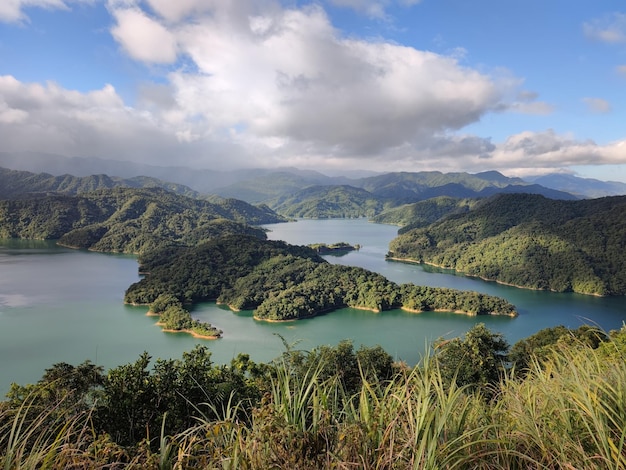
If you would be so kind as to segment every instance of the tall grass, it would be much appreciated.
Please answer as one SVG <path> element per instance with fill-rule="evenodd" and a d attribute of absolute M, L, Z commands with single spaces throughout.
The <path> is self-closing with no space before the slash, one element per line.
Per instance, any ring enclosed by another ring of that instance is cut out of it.
<path fill-rule="evenodd" d="M 5 409 L 0 413 L 0 448 L 2 452 L 0 456 L 0 466 L 5 470 L 13 469 L 68 468 L 85 459 L 87 447 L 92 441 L 89 412 L 72 413 L 64 411 L 63 405 L 64 399 L 60 400 L 57 405 L 41 410 L 37 409 L 32 398 L 28 397 L 16 411 Z"/>
<path fill-rule="evenodd" d="M 446 383 L 434 360 L 427 356 L 418 368 L 400 370 L 393 380 L 380 381 L 362 376 L 362 385 L 356 394 L 347 394 L 338 378 L 322 379 L 322 364 L 318 363 L 302 373 L 294 374 L 288 363 L 277 364 L 265 395 L 258 407 L 235 401 L 235 394 L 219 409 L 209 403 L 198 405 L 198 410 L 207 409 L 194 426 L 174 436 L 159 435 L 160 451 L 152 455 L 149 444 L 122 450 L 102 436 L 96 436 L 90 426 L 90 412 L 66 417 L 57 408 L 34 413 L 27 401 L 19 410 L 1 413 L 0 462 L 3 469 L 52 468 L 148 468 L 171 469 L 204 468 L 239 469 L 467 469 L 626 469 L 626 364 L 621 356 L 572 345 L 559 348 L 544 362 L 535 361 L 523 379 L 512 373 L 504 377 L 500 385 L 484 394 Z"/>
<path fill-rule="evenodd" d="M 502 393 L 492 413 L 492 418 L 497 425 L 499 441 L 502 449 L 513 449 L 517 455 L 530 456 L 536 463 L 536 468 L 626 469 L 626 363 L 622 360 L 613 360 L 603 355 L 599 351 L 583 348 L 561 347 L 542 365 L 535 361 L 525 381 L 519 381 L 509 377 L 502 385 Z M 509 463 L 516 468 L 528 468 L 518 459 L 514 459 Z"/>

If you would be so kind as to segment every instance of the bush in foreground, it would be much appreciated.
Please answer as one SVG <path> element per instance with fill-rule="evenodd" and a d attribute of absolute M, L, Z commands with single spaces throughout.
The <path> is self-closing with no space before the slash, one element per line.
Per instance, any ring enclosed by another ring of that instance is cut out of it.
<path fill-rule="evenodd" d="M 72 396 L 71 381 L 58 380 L 54 374 L 31 388 L 15 387 L 0 409 L 0 463 L 6 468 L 96 468 L 287 468 L 310 469 L 326 468 L 511 469 L 626 469 L 626 347 L 626 330 L 622 329 L 596 347 L 583 341 L 555 341 L 548 353 L 543 343 L 541 359 L 533 356 L 523 376 L 501 368 L 498 382 L 461 384 L 444 374 L 446 344 L 441 344 L 414 369 L 397 365 L 383 378 L 389 359 L 377 348 L 354 351 L 350 343 L 305 352 L 289 349 L 272 364 L 255 364 L 242 354 L 228 366 L 213 366 L 206 350 L 198 349 L 175 361 L 157 361 L 149 372 L 147 354 L 136 363 L 114 369 L 107 376 L 86 366 L 82 369 L 105 381 L 95 380 Z M 479 327 L 458 341 L 462 344 L 474 343 L 478 332 L 484 340 L 499 337 Z M 116 424 L 106 420 L 106 415 L 120 419 Z M 186 401 L 176 394 L 187 389 Z M 364 367 L 364 358 L 369 358 L 370 369 Z"/>

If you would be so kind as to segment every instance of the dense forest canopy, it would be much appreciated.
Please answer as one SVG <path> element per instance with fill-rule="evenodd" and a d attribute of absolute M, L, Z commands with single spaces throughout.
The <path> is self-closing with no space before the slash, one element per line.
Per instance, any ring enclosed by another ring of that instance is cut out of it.
<path fill-rule="evenodd" d="M 402 233 L 414 228 L 424 227 L 437 221 L 450 214 L 463 213 L 467 212 L 478 203 L 481 199 L 464 199 L 445 196 L 441 196 L 389 209 L 371 218 L 372 222 L 377 223 L 399 225 L 401 228 L 398 233 Z"/>
<path fill-rule="evenodd" d="M 522 194 L 499 195 L 484 201 L 468 213 L 452 215 L 429 226 L 406 231 L 391 242 L 389 256 L 396 259 L 411 260 L 453 269 L 466 274 L 528 288 L 601 295 L 626 295 L 626 196 L 620 196 L 578 201 L 551 200 L 538 195 Z"/>
<path fill-rule="evenodd" d="M 399 286 L 380 275 L 361 268 L 329 264 L 310 248 L 244 236 L 231 236 L 213 240 L 190 248 L 167 249 L 160 253 L 154 252 L 140 258 L 141 270 L 150 274 L 128 288 L 125 297 L 126 302 L 137 304 L 152 304 L 164 293 L 173 296 L 185 304 L 214 299 L 235 309 L 255 309 L 255 318 L 271 320 L 289 320 L 309 317 L 343 307 L 367 308 L 376 311 L 401 308 L 417 311 L 432 310 L 459 311 L 472 314 L 494 314 L 515 315 L 515 308 L 505 300 L 473 292 L 463 292 L 450 289 L 418 287 L 409 284 Z"/>
<path fill-rule="evenodd" d="M 96 251 L 136 253 L 146 252 L 169 244 L 193 245 L 204 240 L 233 233 L 244 233 L 266 238 L 263 231 L 249 225 L 286 221 L 265 206 L 256 207 L 242 201 L 227 199 L 215 203 L 189 198 L 158 188 L 131 189 L 127 188 L 115 188 L 76 195 L 53 195 L 0 201 L 0 237 L 9 238 L 58 239 L 60 244 L 75 248 L 84 248 Z"/>

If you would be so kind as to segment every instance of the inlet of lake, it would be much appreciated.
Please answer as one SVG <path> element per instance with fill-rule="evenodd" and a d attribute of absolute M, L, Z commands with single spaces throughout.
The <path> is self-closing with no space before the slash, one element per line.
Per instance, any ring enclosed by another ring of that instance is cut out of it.
<path fill-rule="evenodd" d="M 567 293 L 563 294 L 519 289 L 418 265 L 384 260 L 389 242 L 397 233 L 397 227 L 370 223 L 364 219 L 332 219 L 328 220 L 300 220 L 294 223 L 268 225 L 268 238 L 299 244 L 347 242 L 361 245 L 361 249 L 342 256 L 325 256 L 329 262 L 363 267 L 382 274 L 394 282 L 472 290 L 506 298 L 518 308 L 519 317 L 473 316 L 450 313 L 428 312 L 416 314 L 395 310 L 378 313 L 346 308 L 319 317 L 294 322 L 270 323 L 254 321 L 251 312 L 231 312 L 228 308 L 211 303 L 197 304 L 192 313 L 195 318 L 212 323 L 224 331 L 223 339 L 215 340 L 197 340 L 186 334 L 163 333 L 155 323 L 157 319 L 145 315 L 147 308 L 123 305 L 124 290 L 139 279 L 136 258 L 132 256 L 94 253 L 57 247 L 53 242 L 9 240 L 0 240 L 0 398 L 7 392 L 11 383 L 35 383 L 53 363 L 64 362 L 76 365 L 86 360 L 109 368 L 135 361 L 144 350 L 154 358 L 177 358 L 200 342 L 210 348 L 215 363 L 227 363 L 239 353 L 248 353 L 254 361 L 268 361 L 280 355 L 284 348 L 281 337 L 294 347 L 307 350 L 322 344 L 335 345 L 343 339 L 352 340 L 355 347 L 380 345 L 397 359 L 414 365 L 434 340 L 462 335 L 474 324 L 482 321 L 493 331 L 502 333 L 511 344 L 544 328 L 559 325 L 575 327 L 585 323 L 597 325 L 607 330 L 620 328 L 626 319 L 626 300 L 622 297 L 603 298 Z"/>

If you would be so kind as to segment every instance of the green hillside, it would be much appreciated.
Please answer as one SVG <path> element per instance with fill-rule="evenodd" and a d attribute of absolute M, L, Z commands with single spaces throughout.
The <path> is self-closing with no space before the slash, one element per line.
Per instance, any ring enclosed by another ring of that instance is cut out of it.
<path fill-rule="evenodd" d="M 166 182 L 152 177 L 139 176 L 126 179 L 102 174 L 80 177 L 69 175 L 55 176 L 45 173 L 35 173 L 5 169 L 0 167 L 0 199 L 22 198 L 51 193 L 77 194 L 99 190 L 119 187 L 132 188 L 150 188 L 155 187 L 165 189 L 172 192 L 190 197 L 202 197 L 201 194 L 184 185 Z"/>
<path fill-rule="evenodd" d="M 212 300 L 227 304 L 235 309 L 255 309 L 255 318 L 270 320 L 290 320 L 310 317 L 346 306 L 381 311 L 396 308 L 403 308 L 414 311 L 433 310 L 456 311 L 473 314 L 492 314 L 515 315 L 515 308 L 505 300 L 477 293 L 415 286 L 409 284 L 399 286 L 380 275 L 360 268 L 331 264 L 325 261 L 311 248 L 244 236 L 231 236 L 209 241 L 194 247 L 171 249 L 150 253 L 140 259 L 142 271 L 149 273 L 144 279 L 130 286 L 125 295 L 125 302 L 136 304 L 152 304 L 162 295 L 174 296 L 183 304 Z"/>
<path fill-rule="evenodd" d="M 266 207 L 255 207 L 242 201 L 226 200 L 215 204 L 178 195 L 159 188 L 133 189 L 116 188 L 75 195 L 55 195 L 0 201 L 0 238 L 59 239 L 60 244 L 75 248 L 84 248 L 96 251 L 140 253 L 170 244 L 192 245 L 204 240 L 228 234 L 245 233 L 265 238 L 264 232 L 248 225 L 280 222 L 285 221 Z"/>
<path fill-rule="evenodd" d="M 496 196 L 485 201 L 468 213 L 450 216 L 429 226 L 406 231 L 391 242 L 389 256 L 393 258 L 418 261 L 456 270 L 465 274 L 528 288 L 601 295 L 626 295 L 626 196 L 590 200 L 572 201 L 551 200 L 538 195 L 512 194 Z"/>
<path fill-rule="evenodd" d="M 386 210 L 372 218 L 372 222 L 386 224 L 398 225 L 402 227 L 399 233 L 415 228 L 426 226 L 450 214 L 467 212 L 472 207 L 478 203 L 478 199 L 462 199 L 444 196 L 441 196 L 410 204 L 406 204 L 401 206 Z"/>
<path fill-rule="evenodd" d="M 394 204 L 384 198 L 375 196 L 365 190 L 346 185 L 338 186 L 312 186 L 290 195 L 268 201 L 268 205 L 277 212 L 288 217 L 301 218 L 347 218 L 370 217 L 381 212 L 384 208 Z"/>

